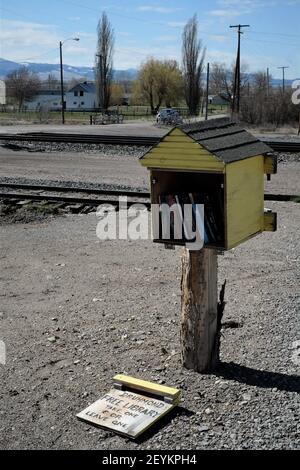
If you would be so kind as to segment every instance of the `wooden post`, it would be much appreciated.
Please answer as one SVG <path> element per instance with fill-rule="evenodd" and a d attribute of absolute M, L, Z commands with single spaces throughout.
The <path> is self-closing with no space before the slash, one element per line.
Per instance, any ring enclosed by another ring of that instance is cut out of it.
<path fill-rule="evenodd" d="M 183 365 L 187 368 L 192 369 L 198 372 L 207 372 L 213 369 L 217 365 L 219 357 L 218 293 L 217 288 L 217 250 L 204 248 L 199 251 L 190 251 L 184 247 L 182 258 L 181 301 L 181 353 Z"/>

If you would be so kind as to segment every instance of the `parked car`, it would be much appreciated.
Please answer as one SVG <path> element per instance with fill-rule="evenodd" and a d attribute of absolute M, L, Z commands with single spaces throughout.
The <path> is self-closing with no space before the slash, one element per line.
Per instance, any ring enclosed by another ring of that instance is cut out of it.
<path fill-rule="evenodd" d="M 157 113 L 156 120 L 157 123 L 168 124 L 178 124 L 182 123 L 182 119 L 178 111 L 172 108 L 165 108 L 163 109 L 162 109 Z"/>

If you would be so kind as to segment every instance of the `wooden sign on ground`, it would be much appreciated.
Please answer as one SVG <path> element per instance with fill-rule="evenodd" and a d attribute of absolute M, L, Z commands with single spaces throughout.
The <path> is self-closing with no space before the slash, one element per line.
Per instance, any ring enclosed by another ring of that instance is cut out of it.
<path fill-rule="evenodd" d="M 179 402 L 179 390 L 126 376 L 119 375 L 114 377 L 115 383 L 115 388 L 111 390 L 101 398 L 81 412 L 77 416 L 79 419 L 91 424 L 114 431 L 132 438 L 136 438 L 164 415 L 173 409 Z"/>

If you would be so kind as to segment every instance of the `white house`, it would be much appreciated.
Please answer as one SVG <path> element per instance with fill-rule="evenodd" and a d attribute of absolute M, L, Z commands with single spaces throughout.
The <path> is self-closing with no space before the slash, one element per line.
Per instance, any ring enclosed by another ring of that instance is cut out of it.
<path fill-rule="evenodd" d="M 95 84 L 92 82 L 85 82 L 78 84 L 73 87 L 65 94 L 66 108 L 67 110 L 78 109 L 94 109 L 96 106 L 96 95 Z"/>
<path fill-rule="evenodd" d="M 6 103 L 6 86 L 4 81 L 2 80 L 0 80 L 0 105 L 5 105 Z"/>
<path fill-rule="evenodd" d="M 30 100 L 25 100 L 24 104 L 24 108 L 28 110 L 32 110 L 36 111 L 42 106 L 47 106 L 49 110 L 57 110 L 61 109 L 61 94 L 60 90 L 41 90 Z"/>
<path fill-rule="evenodd" d="M 218 95 L 210 95 L 209 94 L 208 99 L 209 104 L 216 105 L 228 105 L 228 101 L 225 100 L 222 96 Z"/>

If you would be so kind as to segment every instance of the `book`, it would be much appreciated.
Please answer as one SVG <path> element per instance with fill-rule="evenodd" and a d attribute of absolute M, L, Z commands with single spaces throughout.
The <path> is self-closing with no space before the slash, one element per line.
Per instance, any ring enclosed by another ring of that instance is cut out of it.
<path fill-rule="evenodd" d="M 165 195 L 160 195 L 159 198 L 161 217 L 161 235 L 163 240 L 182 240 L 183 236 L 182 230 L 183 226 L 183 217 L 182 210 L 180 204 L 178 204 L 175 196 L 170 194 Z"/>

